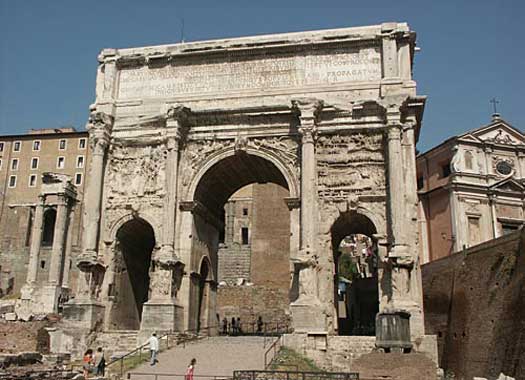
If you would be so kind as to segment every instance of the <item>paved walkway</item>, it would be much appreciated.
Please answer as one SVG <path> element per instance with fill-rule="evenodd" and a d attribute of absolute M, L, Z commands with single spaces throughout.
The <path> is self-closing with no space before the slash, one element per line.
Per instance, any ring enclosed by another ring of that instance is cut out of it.
<path fill-rule="evenodd" d="M 194 374 L 194 380 L 208 380 L 198 376 L 208 376 L 231 377 L 234 370 L 245 369 L 251 369 L 260 370 L 264 369 L 264 356 L 265 350 L 263 337 L 212 337 L 190 343 L 184 347 L 181 345 L 160 354 L 158 358 L 159 362 L 154 366 L 147 364 L 142 365 L 131 372 L 131 380 L 182 380 L 184 376 L 160 376 L 161 373 L 183 375 L 191 359 L 195 357 L 197 361 Z M 266 345 L 271 344 L 274 338 L 266 338 Z M 134 375 L 133 373 L 145 373 L 142 375 Z M 154 373 L 158 375 L 156 379 Z"/>

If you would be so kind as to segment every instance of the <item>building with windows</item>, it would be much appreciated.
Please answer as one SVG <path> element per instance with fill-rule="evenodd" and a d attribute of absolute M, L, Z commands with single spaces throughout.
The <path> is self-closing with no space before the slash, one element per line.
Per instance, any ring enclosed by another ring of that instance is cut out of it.
<path fill-rule="evenodd" d="M 43 173 L 56 173 L 62 178 L 69 179 L 76 190 L 75 210 L 71 224 L 68 228 L 71 233 L 71 249 L 75 252 L 80 244 L 82 205 L 82 199 L 88 154 L 88 133 L 69 128 L 65 128 L 30 130 L 27 134 L 0 136 L 0 296 L 19 293 L 26 280 L 35 211 L 43 186 Z M 48 281 L 50 257 L 54 240 L 55 224 L 57 216 L 57 208 L 50 196 L 42 214 L 43 226 L 37 277 L 38 284 Z M 74 281 L 74 276 L 70 276 L 70 281 Z"/>
<path fill-rule="evenodd" d="M 417 182 L 419 198 L 419 215 L 421 259 L 424 263 L 444 257 L 463 249 L 503 235 L 518 229 L 523 224 L 525 217 L 524 207 L 525 189 L 525 135 L 501 118 L 498 114 L 494 114 L 490 124 L 451 138 L 417 157 Z"/>

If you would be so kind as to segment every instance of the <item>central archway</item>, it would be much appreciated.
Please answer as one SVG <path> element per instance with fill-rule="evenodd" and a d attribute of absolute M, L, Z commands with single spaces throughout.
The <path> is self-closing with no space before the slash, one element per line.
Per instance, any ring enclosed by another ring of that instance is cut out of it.
<path fill-rule="evenodd" d="M 208 318 L 209 323 L 240 318 L 243 331 L 248 332 L 256 329 L 257 318 L 262 317 L 267 326 L 286 325 L 289 303 L 288 297 L 290 245 L 290 212 L 285 201 L 290 194 L 287 178 L 275 163 L 261 156 L 243 151 L 227 155 L 206 168 L 195 187 L 193 201 L 199 211 L 193 213 L 193 226 L 191 256 L 192 271 L 195 279 L 191 283 L 189 306 L 189 328 L 203 328 L 204 319 Z M 214 284 L 203 284 L 205 271 L 211 271 Z M 209 262 L 209 268 L 202 267 L 204 256 Z M 208 304 L 213 310 L 205 309 Z"/>

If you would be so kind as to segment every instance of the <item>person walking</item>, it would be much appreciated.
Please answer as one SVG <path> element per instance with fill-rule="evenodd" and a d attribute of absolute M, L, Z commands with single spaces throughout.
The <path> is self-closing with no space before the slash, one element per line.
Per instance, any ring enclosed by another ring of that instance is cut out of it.
<path fill-rule="evenodd" d="M 151 366 L 155 365 L 158 361 L 157 359 L 157 355 L 159 350 L 159 341 L 155 332 L 153 332 L 151 337 L 148 340 L 150 352 L 150 364 Z"/>
<path fill-rule="evenodd" d="M 105 374 L 105 360 L 104 353 L 102 347 L 98 347 L 97 351 L 95 353 L 94 358 L 95 374 L 98 376 L 104 376 Z"/>
<path fill-rule="evenodd" d="M 186 371 L 184 380 L 193 380 L 195 364 L 196 364 L 196 359 L 194 358 L 192 359 L 191 359 L 190 363 Z"/>

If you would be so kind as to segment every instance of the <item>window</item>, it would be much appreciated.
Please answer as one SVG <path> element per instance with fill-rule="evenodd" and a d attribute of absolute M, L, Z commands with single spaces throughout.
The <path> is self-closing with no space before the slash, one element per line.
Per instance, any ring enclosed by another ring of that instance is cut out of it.
<path fill-rule="evenodd" d="M 512 233 L 518 230 L 519 228 L 519 224 L 502 223 L 501 227 L 502 229 L 502 234 L 505 235 Z"/>
<path fill-rule="evenodd" d="M 36 185 L 37 179 L 37 175 L 35 174 L 31 174 L 29 178 L 29 187 L 35 187 Z"/>
<path fill-rule="evenodd" d="M 40 151 L 41 143 L 42 142 L 38 140 L 34 140 L 36 141 L 33 141 L 33 145 L 32 150 L 35 151 Z"/>
<path fill-rule="evenodd" d="M 248 208 L 243 208 L 242 212 L 243 216 L 247 216 L 248 214 Z"/>
<path fill-rule="evenodd" d="M 33 159 L 32 157 L 31 164 L 31 169 L 33 170 L 38 169 L 39 159 L 40 158 L 35 157 Z"/>
<path fill-rule="evenodd" d="M 451 174 L 450 163 L 449 161 L 441 166 L 442 172 L 442 178 L 446 178 L 447 177 Z"/>
<path fill-rule="evenodd" d="M 11 188 L 17 187 L 16 186 L 16 182 L 17 178 L 16 175 L 13 175 L 9 177 L 9 182 L 8 186 Z"/>
<path fill-rule="evenodd" d="M 496 170 L 499 174 L 504 175 L 508 175 L 512 173 L 513 169 L 513 168 L 509 162 L 505 161 L 499 161 L 496 166 Z"/>
<path fill-rule="evenodd" d="M 469 246 L 473 246 L 481 242 L 481 233 L 480 218 L 477 216 L 468 216 L 468 220 L 469 242 Z"/>
<path fill-rule="evenodd" d="M 75 185 L 81 185 L 82 183 L 82 173 L 76 173 L 75 178 Z"/>
<path fill-rule="evenodd" d="M 85 138 L 81 138 L 80 140 L 79 138 L 79 143 L 78 148 L 81 149 L 85 149 L 86 147 L 86 140 Z"/>
<path fill-rule="evenodd" d="M 19 159 L 15 158 L 13 160 L 12 158 L 11 169 L 12 170 L 14 171 L 18 170 L 19 163 Z"/>
<path fill-rule="evenodd" d="M 466 151 L 464 155 L 465 163 L 465 168 L 468 170 L 473 170 L 473 156 L 472 152 L 468 151 Z"/>
<path fill-rule="evenodd" d="M 57 169 L 64 169 L 65 165 L 65 157 L 61 156 L 57 158 Z"/>
<path fill-rule="evenodd" d="M 3 152 L 4 148 L 4 142 L 0 142 L 0 152 Z"/>
<path fill-rule="evenodd" d="M 249 229 L 246 227 L 242 227 L 241 230 L 242 245 L 248 245 L 249 243 Z"/>
<path fill-rule="evenodd" d="M 66 141 L 65 139 L 61 139 L 60 141 L 59 139 L 59 150 L 65 150 L 66 148 Z"/>
<path fill-rule="evenodd" d="M 40 265 L 41 269 L 45 269 L 45 264 L 46 264 L 45 260 L 42 260 L 40 263 Z"/>
<path fill-rule="evenodd" d="M 21 141 L 15 141 L 13 145 L 13 152 L 20 152 L 21 148 Z"/>
<path fill-rule="evenodd" d="M 76 167 L 79 168 L 83 168 L 84 166 L 84 156 L 77 156 L 77 160 Z"/>
<path fill-rule="evenodd" d="M 417 190 L 419 190 L 423 189 L 424 185 L 424 179 L 422 176 L 417 178 Z"/>
<path fill-rule="evenodd" d="M 51 246 L 53 242 L 54 236 L 54 231 L 56 219 L 56 210 L 50 208 L 44 212 L 43 221 L 42 244 L 44 246 Z"/>

